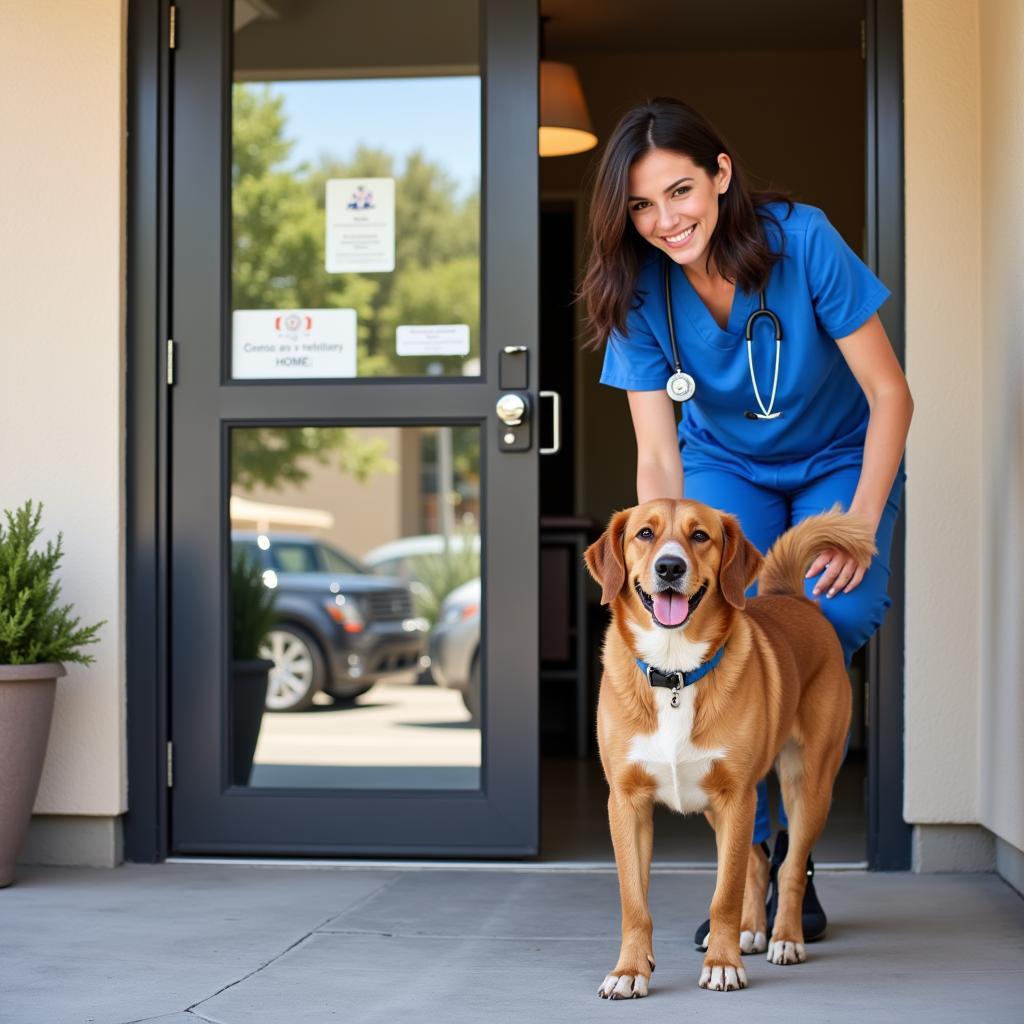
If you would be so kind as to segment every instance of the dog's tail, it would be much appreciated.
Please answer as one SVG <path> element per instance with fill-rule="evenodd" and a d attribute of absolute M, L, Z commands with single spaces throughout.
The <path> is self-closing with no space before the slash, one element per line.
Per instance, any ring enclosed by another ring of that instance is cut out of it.
<path fill-rule="evenodd" d="M 877 550 L 873 533 L 868 523 L 859 516 L 843 513 L 837 503 L 830 511 L 809 517 L 781 535 L 768 552 L 759 575 L 758 595 L 786 595 L 805 596 L 805 574 L 812 562 L 825 548 L 837 548 L 849 553 L 860 563 L 867 564 Z"/>

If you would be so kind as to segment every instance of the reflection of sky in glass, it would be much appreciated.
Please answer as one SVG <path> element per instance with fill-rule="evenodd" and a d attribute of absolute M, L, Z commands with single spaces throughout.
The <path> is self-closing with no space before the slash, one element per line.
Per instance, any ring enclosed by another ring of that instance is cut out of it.
<path fill-rule="evenodd" d="M 396 171 L 400 173 L 406 156 L 417 148 L 456 179 L 463 195 L 478 183 L 480 172 L 480 79 L 476 76 L 353 80 L 326 80 L 270 83 L 274 95 L 284 96 L 287 119 L 284 135 L 295 142 L 291 154 L 291 163 L 315 162 L 323 152 L 347 160 L 359 144 L 383 149 L 396 156 Z"/>

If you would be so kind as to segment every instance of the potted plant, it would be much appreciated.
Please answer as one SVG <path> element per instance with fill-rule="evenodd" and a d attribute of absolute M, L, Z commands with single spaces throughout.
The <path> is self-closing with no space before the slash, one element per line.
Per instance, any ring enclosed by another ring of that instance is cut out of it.
<path fill-rule="evenodd" d="M 265 637 L 275 622 L 275 592 L 264 584 L 262 569 L 241 551 L 233 556 L 231 578 L 232 635 L 232 658 L 230 679 L 231 747 L 231 785 L 248 785 L 265 704 L 269 672 L 275 663 L 258 655 Z"/>
<path fill-rule="evenodd" d="M 63 554 L 61 534 L 43 550 L 33 550 L 40 531 L 41 506 L 28 501 L 14 512 L 5 509 L 6 528 L 0 523 L 0 888 L 13 882 L 15 861 L 25 838 L 41 776 L 49 734 L 57 679 L 66 675 L 65 662 L 88 664 L 95 660 L 79 648 L 98 641 L 97 633 L 103 622 L 84 628 L 72 613 L 72 605 L 58 605 L 60 585 L 55 575 Z"/>

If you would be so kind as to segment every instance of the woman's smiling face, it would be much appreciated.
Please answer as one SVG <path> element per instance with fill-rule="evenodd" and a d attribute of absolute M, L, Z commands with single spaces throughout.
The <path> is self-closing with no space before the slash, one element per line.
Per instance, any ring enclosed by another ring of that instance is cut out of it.
<path fill-rule="evenodd" d="M 719 171 L 713 178 L 684 154 L 662 149 L 651 149 L 634 163 L 629 171 L 628 208 L 633 225 L 641 236 L 680 265 L 696 264 L 704 256 L 718 220 L 719 196 L 727 191 L 731 175 L 731 161 L 727 154 L 719 154 Z"/>

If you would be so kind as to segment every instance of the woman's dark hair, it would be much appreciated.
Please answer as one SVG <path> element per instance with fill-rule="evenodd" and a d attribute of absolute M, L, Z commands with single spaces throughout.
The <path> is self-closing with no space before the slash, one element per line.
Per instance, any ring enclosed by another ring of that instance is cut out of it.
<path fill-rule="evenodd" d="M 732 159 L 733 169 L 729 189 L 719 197 L 718 222 L 708 245 L 708 262 L 723 276 L 748 292 L 764 288 L 774 264 L 782 257 L 770 249 L 758 217 L 779 221 L 764 205 L 777 200 L 792 204 L 788 195 L 776 192 L 749 192 L 738 161 L 713 126 L 692 107 L 674 98 L 656 97 L 629 111 L 619 122 L 608 141 L 596 173 L 589 215 L 590 253 L 586 273 L 578 295 L 585 303 L 590 334 L 588 347 L 600 347 L 614 327 L 623 332 L 641 262 L 651 246 L 637 232 L 630 219 L 627 206 L 629 170 L 635 162 L 652 149 L 663 149 L 685 155 L 712 177 L 719 172 L 718 155 L 725 152 Z"/>

